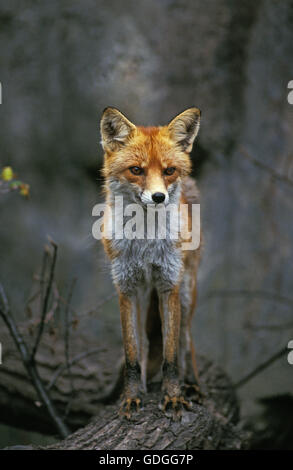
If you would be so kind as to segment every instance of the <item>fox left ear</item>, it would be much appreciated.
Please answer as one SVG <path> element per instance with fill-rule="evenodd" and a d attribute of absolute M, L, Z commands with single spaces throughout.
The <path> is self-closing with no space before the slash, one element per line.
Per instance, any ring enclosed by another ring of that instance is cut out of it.
<path fill-rule="evenodd" d="M 112 151 L 118 150 L 121 146 L 125 144 L 137 127 L 132 123 L 116 108 L 109 107 L 104 110 L 101 120 L 100 126 L 102 141 L 102 145 L 105 151 L 109 150 Z"/>
<path fill-rule="evenodd" d="M 193 143 L 199 131 L 201 111 L 198 108 L 194 107 L 186 110 L 178 115 L 169 123 L 168 128 L 171 139 L 185 152 L 189 153 L 192 149 Z"/>

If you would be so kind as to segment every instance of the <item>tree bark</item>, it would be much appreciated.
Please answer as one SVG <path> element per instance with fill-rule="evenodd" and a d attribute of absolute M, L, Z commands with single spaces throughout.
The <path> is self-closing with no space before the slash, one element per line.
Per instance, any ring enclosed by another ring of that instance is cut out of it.
<path fill-rule="evenodd" d="M 75 390 L 65 423 L 74 431 L 68 438 L 46 448 L 49 449 L 95 449 L 99 450 L 166 449 L 176 450 L 185 449 L 241 449 L 247 446 L 247 436 L 238 428 L 239 410 L 237 398 L 230 380 L 220 368 L 205 358 L 198 357 L 201 389 L 205 396 L 202 405 L 193 404 L 191 411 L 183 411 L 181 421 L 173 421 L 165 416 L 158 406 L 161 396 L 159 382 L 151 383 L 144 402 L 144 409 L 134 415 L 130 421 L 118 416 L 119 402 L 112 405 L 103 405 L 96 400 L 114 381 L 117 374 L 113 368 L 113 350 L 100 352 L 85 358 L 71 368 L 73 382 Z M 1 343 L 5 345 L 0 373 L 0 416 L 1 422 L 31 430 L 54 434 L 55 430 L 44 410 L 39 404 L 36 393 L 27 376 L 12 340 L 1 333 Z M 61 340 L 56 340 L 53 346 L 52 339 L 48 339 L 40 344 L 40 350 L 36 358 L 41 377 L 48 384 L 57 368 L 63 363 L 64 346 Z M 68 373 L 59 377 L 51 391 L 51 397 L 58 409 L 64 412 L 71 395 L 71 383 Z M 75 345 L 75 354 L 91 348 L 80 336 Z M 31 446 L 15 446 L 14 449 L 35 448 Z M 112 363 L 109 358 L 111 353 Z"/>
<path fill-rule="evenodd" d="M 119 417 L 117 404 L 105 407 L 93 421 L 86 427 L 77 431 L 66 439 L 57 444 L 47 447 L 49 449 L 58 449 L 71 450 L 75 449 L 98 450 L 141 450 L 150 449 L 161 450 L 206 449 L 241 449 L 247 446 L 247 436 L 237 428 L 238 414 L 238 403 L 230 381 L 220 368 L 204 358 L 200 358 L 200 368 L 201 388 L 205 395 L 203 405 L 193 404 L 191 411 L 183 411 L 181 422 L 166 417 L 158 407 L 158 401 L 160 397 L 160 383 L 151 384 L 150 390 L 146 396 L 144 409 L 132 417 L 130 421 Z"/>

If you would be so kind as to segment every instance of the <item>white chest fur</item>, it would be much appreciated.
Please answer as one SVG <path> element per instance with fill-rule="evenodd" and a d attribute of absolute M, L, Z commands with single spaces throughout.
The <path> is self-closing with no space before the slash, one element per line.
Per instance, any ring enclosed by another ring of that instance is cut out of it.
<path fill-rule="evenodd" d="M 160 290 L 168 290 L 178 283 L 182 267 L 182 252 L 177 246 L 177 240 L 171 237 L 172 225 L 170 222 L 170 214 L 167 212 L 163 237 L 158 232 L 157 218 L 155 224 L 155 228 L 152 232 L 151 239 L 148 232 L 150 225 L 147 213 L 147 208 L 138 207 L 144 213 L 143 220 L 138 225 L 142 222 L 143 227 L 139 238 L 129 239 L 124 230 L 130 217 L 125 217 L 125 210 L 128 205 L 135 203 L 132 197 L 125 191 L 122 205 L 117 212 L 116 198 L 115 203 L 116 210 L 112 210 L 111 225 L 108 229 L 112 234 L 112 248 L 118 255 L 112 262 L 112 274 L 114 282 L 117 284 L 122 292 L 132 292 L 137 288 L 143 286 L 155 286 Z M 172 202 L 178 201 L 180 192 L 177 190 Z M 118 238 L 117 236 L 117 226 L 124 227 Z M 113 205 L 114 199 L 114 193 L 111 199 Z M 119 195 L 121 195 L 121 186 L 119 189 Z"/>
<path fill-rule="evenodd" d="M 124 240 L 114 241 L 114 247 L 118 250 L 120 254 L 112 263 L 112 274 L 114 282 L 118 285 L 122 292 L 131 292 L 142 285 L 155 286 L 160 290 L 167 290 L 178 283 L 180 274 L 182 267 L 182 260 L 181 253 L 175 245 L 174 241 L 170 240 L 140 240 L 136 239 L 132 240 Z"/>

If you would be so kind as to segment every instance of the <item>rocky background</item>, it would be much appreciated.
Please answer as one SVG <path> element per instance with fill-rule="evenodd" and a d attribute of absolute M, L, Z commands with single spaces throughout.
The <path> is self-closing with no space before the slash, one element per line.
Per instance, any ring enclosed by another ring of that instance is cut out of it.
<path fill-rule="evenodd" d="M 193 156 L 194 172 L 201 191 L 201 208 L 205 245 L 199 280 L 199 304 L 193 327 L 198 350 L 221 364 L 235 382 L 286 345 L 293 337 L 293 271 L 293 186 L 284 179 L 293 177 L 293 107 L 288 104 L 288 82 L 293 79 L 293 2 L 289 0 L 205 0 L 100 1 L 46 2 L 32 1 L 1 3 L 0 18 L 2 103 L 0 107 L 0 166 L 10 165 L 31 187 L 31 198 L 26 201 L 13 194 L 0 195 L 0 277 L 9 295 L 15 314 L 22 319 L 23 303 L 30 293 L 32 276 L 40 266 L 43 246 L 49 234 L 59 245 L 58 280 L 65 288 L 73 277 L 77 278 L 74 301 L 76 311 L 81 313 L 93 308 L 113 291 L 108 266 L 99 244 L 91 237 L 92 207 L 100 200 L 102 155 L 98 125 L 102 110 L 109 105 L 117 106 L 136 124 L 164 124 L 185 108 L 196 104 L 202 111 L 202 125 Z M 293 385 L 293 369 L 285 355 L 239 389 L 243 416 L 257 413 L 257 398 L 290 393 Z M 121 344 L 119 314 L 116 301 L 112 298 L 93 319 L 80 326 L 84 333 L 93 336 L 98 344 Z M 271 172 L 258 166 L 248 156 L 286 177 L 282 180 L 272 177 Z"/>

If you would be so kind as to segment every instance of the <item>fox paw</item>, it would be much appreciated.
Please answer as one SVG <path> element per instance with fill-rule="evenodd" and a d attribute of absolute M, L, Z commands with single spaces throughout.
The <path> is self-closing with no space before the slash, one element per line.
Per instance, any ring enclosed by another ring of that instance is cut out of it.
<path fill-rule="evenodd" d="M 204 395 L 201 391 L 198 385 L 199 384 L 189 384 L 185 383 L 183 387 L 184 392 L 185 396 L 195 403 L 202 404 L 203 402 Z"/>
<path fill-rule="evenodd" d="M 121 406 L 119 410 L 119 416 L 127 418 L 129 421 L 131 417 L 133 412 L 137 412 L 141 410 L 142 408 L 142 402 L 141 398 L 137 397 L 133 398 L 125 398 L 122 402 Z"/>
<path fill-rule="evenodd" d="M 189 410 L 193 407 L 192 406 L 191 402 L 186 400 L 183 396 L 176 396 L 170 397 L 170 396 L 166 394 L 159 405 L 159 408 L 165 413 L 167 417 L 171 417 L 173 420 L 177 420 L 181 418 L 182 414 L 182 411 L 185 407 L 185 409 Z"/>

